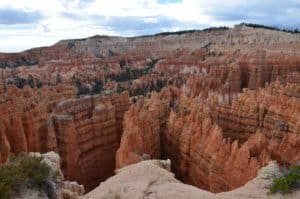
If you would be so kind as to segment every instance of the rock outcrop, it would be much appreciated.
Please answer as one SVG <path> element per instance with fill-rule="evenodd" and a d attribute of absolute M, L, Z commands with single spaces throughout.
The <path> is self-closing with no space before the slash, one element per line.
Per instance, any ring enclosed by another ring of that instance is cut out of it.
<path fill-rule="evenodd" d="M 14 86 L 7 86 L 6 91 L 1 95 L 0 114 L 0 130 L 3 148 L 1 151 L 2 156 L 7 155 L 9 151 L 14 153 L 35 151 L 42 152 L 57 150 L 57 144 L 52 120 L 51 119 L 50 114 L 58 101 L 67 99 L 75 96 L 74 87 L 61 85 L 56 87 L 47 87 L 40 89 L 32 89 L 28 87 L 22 89 L 18 89 Z"/>
<path fill-rule="evenodd" d="M 67 177 L 75 180 L 85 185 L 86 189 L 88 190 L 98 185 L 100 181 L 104 180 L 113 174 L 115 166 L 115 154 L 118 147 L 118 135 L 117 130 L 122 130 L 122 116 L 124 112 L 129 105 L 129 99 L 128 94 L 125 93 L 120 96 L 105 97 L 99 96 L 89 96 L 78 99 L 73 99 L 64 101 L 58 104 L 54 111 L 53 123 L 57 134 L 59 146 L 58 147 L 63 160 L 62 169 Z"/>
<path fill-rule="evenodd" d="M 44 154 L 36 153 L 31 153 L 28 155 L 39 157 L 43 157 L 42 162 L 45 162 L 50 168 L 52 173 L 57 173 L 58 175 L 55 180 L 52 180 L 48 179 L 47 181 L 48 187 L 46 191 L 34 189 L 25 186 L 20 189 L 18 193 L 14 193 L 12 196 L 12 199 L 21 199 L 25 198 L 38 199 L 49 199 L 47 198 L 56 199 L 79 199 L 84 193 L 84 189 L 83 185 L 80 185 L 76 182 L 65 181 L 60 166 L 60 159 L 59 155 L 53 152 L 49 152 Z"/>
<path fill-rule="evenodd" d="M 263 198 L 284 198 L 286 197 L 279 194 L 267 196 L 268 188 L 272 182 L 272 178 L 280 174 L 277 164 L 273 162 L 270 163 L 259 171 L 258 176 L 239 189 L 227 192 L 215 194 L 197 188 L 189 185 L 184 184 L 177 180 L 174 176 L 167 168 L 170 167 L 170 162 L 159 160 L 148 160 L 122 168 L 117 174 L 99 185 L 99 186 L 84 196 L 85 199 L 108 198 L 118 198 L 122 199 L 129 198 L 161 198 L 165 199 L 170 198 L 174 199 L 178 198 L 201 199 L 216 199 L 237 198 L 241 199 L 254 198 L 264 199 Z M 290 198 L 298 198 L 300 195 L 299 190 L 288 196 Z"/>
<path fill-rule="evenodd" d="M 193 31 L 180 34 L 174 33 L 145 37 L 128 38 L 96 36 L 84 39 L 61 41 L 52 46 L 45 48 L 38 48 L 15 54 L 0 54 L 0 76 L 8 83 L 16 83 L 21 79 L 26 80 L 30 79 L 44 85 L 49 84 L 54 85 L 58 83 L 69 83 L 75 85 L 81 82 L 81 86 L 91 87 L 97 82 L 101 82 L 104 88 L 110 87 L 113 91 L 119 87 L 124 87 L 134 95 L 141 94 L 140 90 L 148 90 L 152 87 L 158 87 L 170 84 L 180 86 L 193 74 L 201 72 L 205 78 L 209 78 L 208 88 L 218 89 L 217 86 L 225 87 L 228 92 L 240 92 L 242 88 L 257 88 L 278 79 L 284 83 L 299 81 L 299 76 L 294 74 L 299 73 L 300 56 L 299 52 L 300 38 L 299 34 L 294 34 L 258 28 L 242 27 L 237 27 L 228 30 L 220 29 L 201 31 Z M 123 82 L 134 81 L 134 84 L 123 85 Z M 118 82 L 112 88 L 112 81 Z"/>
<path fill-rule="evenodd" d="M 227 191 L 239 187 L 255 177 L 258 170 L 272 160 L 288 167 L 300 160 L 299 138 L 300 126 L 299 120 L 300 74 L 300 35 L 273 30 L 238 26 L 230 29 L 222 28 L 174 33 L 167 33 L 151 36 L 130 38 L 98 36 L 82 39 L 61 41 L 50 47 L 34 49 L 15 54 L 0 54 L 0 162 L 5 162 L 11 153 L 56 151 L 62 156 L 62 169 L 67 179 L 79 181 L 89 191 L 112 174 L 114 169 L 151 158 L 168 158 L 172 160 L 172 170 L 178 179 L 213 192 Z"/>
<path fill-rule="evenodd" d="M 247 89 L 230 103 L 220 100 L 220 94 L 210 95 L 207 99 L 199 97 L 189 99 L 181 90 L 174 88 L 166 88 L 159 94 L 153 93 L 150 99 L 146 99 L 133 105 L 125 115 L 124 131 L 119 149 L 117 153 L 117 166 L 121 167 L 142 160 L 143 154 L 149 154 L 151 158 L 169 158 L 173 161 L 172 168 L 177 177 L 184 182 L 214 192 L 227 191 L 239 187 L 255 177 L 258 170 L 272 160 L 276 160 L 281 164 L 287 166 L 295 165 L 300 160 L 299 151 L 300 153 L 299 105 L 298 98 L 286 93 L 293 85 L 282 86 L 278 81 L 265 88 L 253 91 Z"/>

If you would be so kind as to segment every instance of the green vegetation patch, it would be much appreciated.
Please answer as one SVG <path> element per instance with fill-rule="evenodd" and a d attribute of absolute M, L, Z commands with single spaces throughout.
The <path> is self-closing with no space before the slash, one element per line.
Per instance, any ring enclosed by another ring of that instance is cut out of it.
<path fill-rule="evenodd" d="M 41 88 L 43 85 L 41 81 L 39 79 L 35 78 L 31 75 L 29 75 L 27 79 L 21 78 L 23 77 L 15 76 L 14 74 L 13 78 L 14 78 L 13 82 L 9 82 L 8 84 L 13 84 L 17 87 L 21 89 L 22 89 L 27 85 L 31 87 L 32 88 Z"/>
<path fill-rule="evenodd" d="M 50 180 L 54 180 L 57 178 L 57 174 L 52 172 L 50 167 L 44 162 L 42 162 L 43 157 L 37 157 L 21 154 L 11 158 L 11 161 L 7 164 L 0 166 L 0 198 L 6 199 L 11 197 L 12 194 L 17 192 L 23 187 L 31 189 L 35 189 L 39 191 L 46 191 L 47 185 Z"/>
<path fill-rule="evenodd" d="M 261 28 L 270 30 L 274 30 L 279 31 L 291 33 L 300 33 L 300 29 L 299 31 L 296 27 L 296 29 L 292 29 L 284 28 L 283 29 L 276 27 L 263 25 L 259 24 L 246 23 L 242 23 L 239 25 L 244 25 L 248 27 L 257 28 Z"/>
<path fill-rule="evenodd" d="M 291 193 L 293 189 L 299 187 L 300 183 L 300 165 L 299 165 L 290 169 L 290 171 L 286 174 L 278 178 L 276 178 L 274 179 L 269 191 L 270 194 L 276 193 L 278 192 L 284 194 Z"/>

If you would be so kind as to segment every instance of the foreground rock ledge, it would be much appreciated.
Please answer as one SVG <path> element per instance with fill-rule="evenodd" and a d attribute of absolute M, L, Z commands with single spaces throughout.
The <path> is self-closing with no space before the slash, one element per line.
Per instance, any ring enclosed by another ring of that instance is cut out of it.
<path fill-rule="evenodd" d="M 65 181 L 61 170 L 60 160 L 60 156 L 57 153 L 53 152 L 49 152 L 44 154 L 38 153 L 32 153 L 34 152 L 28 154 L 31 156 L 42 157 L 43 159 L 42 161 L 46 163 L 50 168 L 53 172 L 57 172 L 59 175 L 55 181 L 48 179 L 47 180 L 48 187 L 47 190 L 48 193 L 42 190 L 40 191 L 24 186 L 26 188 L 20 188 L 19 192 L 12 195 L 12 199 L 49 199 L 47 198 L 54 199 L 79 199 L 81 195 L 85 194 L 84 193 L 84 189 L 83 185 L 79 185 L 77 182 Z"/>
<path fill-rule="evenodd" d="M 84 196 L 82 197 L 85 199 L 114 198 L 122 199 L 123 198 L 133 199 L 142 198 L 150 198 L 173 199 L 180 198 L 199 199 L 203 198 L 208 199 L 225 198 L 223 199 L 236 198 L 240 199 L 247 198 L 277 198 L 275 199 L 284 198 L 300 198 L 300 190 L 297 190 L 291 194 L 283 196 L 279 194 L 267 195 L 268 188 L 272 182 L 272 177 L 276 176 L 280 174 L 279 168 L 275 162 L 270 162 L 267 166 L 262 168 L 258 173 L 257 177 L 241 187 L 232 191 L 215 194 L 196 188 L 196 187 L 184 184 L 174 178 L 174 174 L 170 172 L 170 161 L 158 160 L 147 160 L 123 168 L 117 171 L 117 174 L 99 185 L 99 186 Z"/>

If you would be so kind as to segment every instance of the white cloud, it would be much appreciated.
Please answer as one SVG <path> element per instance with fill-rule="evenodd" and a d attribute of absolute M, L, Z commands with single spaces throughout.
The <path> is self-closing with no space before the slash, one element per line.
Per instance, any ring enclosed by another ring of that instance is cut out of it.
<path fill-rule="evenodd" d="M 150 17 L 145 19 L 144 18 L 144 22 L 149 23 L 158 23 L 158 19 L 156 18 Z"/>
<path fill-rule="evenodd" d="M 299 26 L 300 0 L 279 0 L 275 2 L 270 0 L 260 1 L 262 0 L 229 0 L 225 1 L 217 0 L 183 0 L 175 3 L 161 4 L 156 0 L 53 0 L 49 1 L 35 0 L 0 0 L 0 9 L 16 9 L 21 11 L 40 12 L 44 17 L 32 24 L 26 25 L 16 24 L 18 25 L 0 24 L 0 51 L 18 51 L 42 45 L 49 45 L 61 39 L 86 37 L 97 34 L 120 35 L 131 36 L 137 34 L 153 33 L 159 31 L 170 31 L 183 29 L 225 25 L 230 26 L 248 19 L 251 22 L 259 22 L 274 25 L 271 23 L 294 26 Z"/>

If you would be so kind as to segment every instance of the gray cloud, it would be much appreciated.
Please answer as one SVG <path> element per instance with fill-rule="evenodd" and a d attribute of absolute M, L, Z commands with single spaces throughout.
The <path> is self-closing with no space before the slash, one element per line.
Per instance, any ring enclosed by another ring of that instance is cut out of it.
<path fill-rule="evenodd" d="M 219 7 L 215 7 L 207 9 L 205 13 L 210 16 L 215 20 L 224 21 L 241 21 L 251 23 L 258 23 L 275 26 L 282 27 L 299 27 L 300 7 L 300 3 L 295 1 L 271 1 L 269 0 L 261 1 L 254 0 L 242 6 L 236 7 L 225 7 L 227 6 Z M 289 13 L 292 8 L 294 11 L 293 13 Z"/>
<path fill-rule="evenodd" d="M 61 15 L 62 17 L 74 20 L 83 20 L 84 18 L 74 13 L 68 12 L 64 12 L 60 13 L 60 17 Z"/>
<path fill-rule="evenodd" d="M 158 0 L 158 3 L 163 4 L 174 3 L 178 3 L 182 1 L 183 0 Z"/>
<path fill-rule="evenodd" d="M 75 5 L 78 8 L 83 8 L 88 6 L 96 0 L 78 0 L 80 1 L 72 0 L 61 0 L 62 3 L 65 8 L 68 9 L 70 7 Z"/>
<path fill-rule="evenodd" d="M 231 4 L 225 5 L 211 4 L 211 7 L 203 8 L 204 13 L 209 16 L 214 21 L 220 21 L 224 22 L 224 26 L 230 24 L 243 22 L 252 23 L 259 23 L 259 24 L 275 26 L 283 28 L 299 28 L 300 23 L 298 19 L 300 18 L 300 3 L 294 0 L 284 1 L 275 1 L 267 0 L 263 1 L 259 0 L 253 0 L 243 4 Z M 146 17 L 134 16 L 114 16 L 90 15 L 71 13 L 66 11 L 66 12 L 61 13 L 61 16 L 76 21 L 87 21 L 102 28 L 116 32 L 122 35 L 136 35 L 151 34 L 159 32 L 163 30 L 171 30 L 175 27 L 179 27 L 181 29 L 196 29 L 209 27 L 207 24 L 201 24 L 193 22 L 181 22 L 173 18 L 162 16 L 150 16 Z M 182 0 L 158 0 L 159 3 L 177 3 Z M 89 4 L 95 0 L 81 0 L 81 4 Z M 156 23 L 146 20 L 149 18 L 155 19 Z M 291 8 L 295 12 L 290 13 Z"/>
<path fill-rule="evenodd" d="M 96 0 L 80 0 L 80 3 L 85 4 L 94 2 Z"/>
<path fill-rule="evenodd" d="M 39 22 L 44 17 L 40 12 L 36 11 L 32 12 L 28 12 L 23 10 L 12 9 L 10 8 L 6 9 L 4 8 L 0 8 L 0 24 L 12 25 L 13 24 L 30 24 Z"/>
<path fill-rule="evenodd" d="M 51 42 L 57 40 L 76 37 L 76 38 L 85 37 L 95 34 L 118 34 L 124 36 L 130 36 L 152 34 L 165 31 L 206 28 L 214 24 L 218 24 L 226 26 L 242 22 L 262 24 L 282 28 L 296 28 L 300 29 L 300 0 L 253 0 L 249 1 L 245 0 L 233 0 L 226 2 L 222 2 L 218 0 L 198 0 L 191 4 L 189 2 L 181 0 L 156 0 L 157 4 L 153 7 L 153 2 L 147 1 L 141 1 L 133 5 L 119 4 L 109 1 L 104 3 L 111 5 L 112 10 L 114 6 L 119 10 L 124 10 L 119 13 L 108 10 L 104 12 L 108 15 L 101 14 L 101 8 L 98 13 L 96 7 L 102 4 L 97 4 L 93 5 L 94 0 L 60 0 L 60 10 L 55 6 L 44 9 L 43 4 L 33 6 L 29 3 L 23 6 L 23 9 L 12 9 L 23 5 L 11 0 L 11 7 L 0 7 L 0 38 L 1 48 L 10 50 L 13 49 L 24 49 L 26 45 L 29 48 L 43 44 L 49 44 L 51 36 Z M 183 3 L 183 9 L 175 12 L 165 9 L 172 4 L 181 3 Z M 27 7 L 38 10 L 30 12 L 26 10 Z M 207 24 L 196 23 L 202 21 Z M 155 8 L 158 12 L 152 12 Z M 135 14 L 143 16 L 131 16 Z M 206 20 L 200 20 L 202 16 Z M 65 20 L 59 19 L 70 19 L 73 21 Z M 177 19 L 182 16 L 181 20 Z M 44 42 L 46 39 L 48 43 Z"/>
<path fill-rule="evenodd" d="M 71 19 L 77 21 L 87 21 L 92 22 L 94 26 L 98 26 L 107 30 L 110 30 L 120 34 L 121 35 L 139 35 L 152 34 L 160 32 L 163 30 L 169 30 L 175 27 L 180 27 L 180 29 L 191 29 L 191 27 L 195 29 L 197 28 L 199 29 L 204 27 L 199 24 L 193 23 L 185 23 L 178 21 L 178 20 L 163 16 L 151 16 L 147 17 L 133 16 L 112 16 L 108 17 L 101 15 L 82 15 L 80 16 L 74 13 L 64 12 L 60 14 L 65 18 Z"/>
<path fill-rule="evenodd" d="M 184 23 L 164 16 L 142 17 L 126 16 L 128 17 L 116 17 L 118 16 L 111 17 L 107 18 L 109 19 L 103 20 L 105 16 L 101 16 L 95 17 L 94 15 L 95 24 L 97 24 L 110 30 L 117 32 L 122 35 L 144 35 L 157 33 L 163 31 L 161 30 L 171 29 L 174 27 L 180 27 L 180 29 L 190 29 L 191 25 L 194 28 L 204 28 L 199 24 L 194 24 Z"/>

